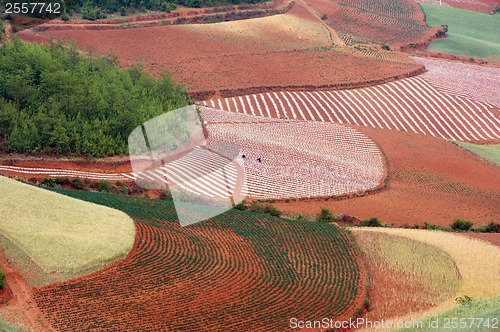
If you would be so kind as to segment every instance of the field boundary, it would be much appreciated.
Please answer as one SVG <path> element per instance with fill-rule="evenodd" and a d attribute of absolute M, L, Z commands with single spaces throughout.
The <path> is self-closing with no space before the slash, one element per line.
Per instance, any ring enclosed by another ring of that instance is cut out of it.
<path fill-rule="evenodd" d="M 178 12 L 169 13 L 125 19 L 105 20 L 97 22 L 79 21 L 53 21 L 50 23 L 38 26 L 32 29 L 34 32 L 61 30 L 104 30 L 127 29 L 155 27 L 188 24 L 204 24 L 233 21 L 264 17 L 287 13 L 295 4 L 295 0 L 285 0 L 284 2 L 276 1 L 273 5 L 265 4 L 256 5 L 249 8 L 246 6 L 235 6 L 211 8 L 207 10 L 189 11 L 185 14 Z"/>
<path fill-rule="evenodd" d="M 275 92 L 284 90 L 289 91 L 310 91 L 333 90 L 343 90 L 361 88 L 390 82 L 406 78 L 417 76 L 425 72 L 426 70 L 425 66 L 419 64 L 419 68 L 408 72 L 383 78 L 365 81 L 333 84 L 313 85 L 300 85 L 278 86 L 258 86 L 246 88 L 216 90 L 196 91 L 189 92 L 190 97 L 198 101 L 216 98 L 227 98 L 267 92 Z"/>

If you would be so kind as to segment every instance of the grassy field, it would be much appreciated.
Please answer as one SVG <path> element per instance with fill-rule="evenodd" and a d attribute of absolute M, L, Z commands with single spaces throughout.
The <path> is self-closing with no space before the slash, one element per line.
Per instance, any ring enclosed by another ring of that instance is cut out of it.
<path fill-rule="evenodd" d="M 426 16 L 427 26 L 439 26 L 444 24 L 448 25 L 448 29 L 447 38 L 435 41 L 428 47 L 429 51 L 441 52 L 468 56 L 472 57 L 500 59 L 500 27 L 500 15 L 489 15 L 455 8 L 446 6 L 441 6 L 421 3 L 420 5 Z"/>
<path fill-rule="evenodd" d="M 8 323 L 1 319 L 0 320 L 0 331 L 3 332 L 16 332 L 20 330 L 14 325 Z"/>
<path fill-rule="evenodd" d="M 397 330 L 403 332 L 419 332 L 429 329 L 426 327 L 435 326 L 440 326 L 437 328 L 432 328 L 432 331 L 440 332 L 449 331 L 453 323 L 453 318 L 457 318 L 456 323 L 461 324 L 463 328 L 458 328 L 459 331 L 498 331 L 500 324 L 498 320 L 500 316 L 500 297 L 496 297 L 496 298 L 484 300 L 477 300 L 463 305 L 459 305 L 454 308 L 440 314 L 428 317 L 422 320 L 424 329 L 418 329 L 414 328 Z M 448 321 L 448 328 L 444 327 Z M 493 328 L 495 324 L 497 328 Z"/>
<path fill-rule="evenodd" d="M 500 265 L 500 248 L 491 244 L 481 241 L 460 236 L 456 234 L 439 231 L 387 228 L 366 228 L 365 231 L 380 232 L 388 234 L 400 236 L 432 245 L 442 250 L 450 255 L 455 262 L 459 272 L 462 278 L 462 282 L 455 297 L 467 295 L 475 299 L 486 299 L 500 296 L 500 277 L 497 272 Z M 419 319 L 426 316 L 440 314 L 445 311 L 455 307 L 456 303 L 454 299 L 451 299 L 426 311 L 399 317 L 401 319 Z M 433 256 L 429 256 L 430 261 Z"/>
<path fill-rule="evenodd" d="M 461 147 L 466 149 L 477 155 L 483 159 L 493 163 L 498 166 L 500 166 L 500 144 L 481 145 L 463 142 L 454 141 L 454 143 Z"/>
<path fill-rule="evenodd" d="M 27 253 L 33 261 L 46 272 L 59 271 L 78 271 L 105 264 L 127 254 L 133 245 L 135 234 L 135 227 L 132 219 L 122 212 L 109 208 L 81 201 L 49 191 L 15 181 L 4 177 L 0 178 L 0 232 Z"/>
<path fill-rule="evenodd" d="M 434 305 L 453 298 L 460 286 L 461 281 L 454 261 L 448 253 L 438 249 L 434 246 L 404 237 L 366 231 L 362 229 L 355 229 L 353 233 L 356 241 L 362 252 L 373 284 L 370 293 L 370 298 L 373 302 L 372 310 L 367 314 L 371 319 L 375 320 L 391 316 L 395 312 L 404 314 L 430 308 Z M 401 296 L 403 290 L 405 295 Z"/>

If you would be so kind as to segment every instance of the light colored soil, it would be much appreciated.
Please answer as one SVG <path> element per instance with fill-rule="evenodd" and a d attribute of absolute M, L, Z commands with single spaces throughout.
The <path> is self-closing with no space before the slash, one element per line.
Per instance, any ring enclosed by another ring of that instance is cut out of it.
<path fill-rule="evenodd" d="M 389 180 L 386 189 L 375 194 L 337 201 L 331 200 L 322 200 L 300 201 L 285 203 L 274 203 L 279 209 L 290 213 L 317 214 L 321 208 L 328 208 L 334 213 L 346 213 L 364 219 L 377 216 L 383 223 L 399 225 L 421 225 L 425 222 L 446 226 L 450 225 L 455 218 L 463 218 L 471 220 L 477 225 L 485 224 L 497 219 L 500 214 L 500 178 L 498 174 L 498 167 L 484 161 L 471 153 L 443 140 L 421 135 L 363 127 L 356 127 L 375 141 L 386 155 L 389 169 Z"/>

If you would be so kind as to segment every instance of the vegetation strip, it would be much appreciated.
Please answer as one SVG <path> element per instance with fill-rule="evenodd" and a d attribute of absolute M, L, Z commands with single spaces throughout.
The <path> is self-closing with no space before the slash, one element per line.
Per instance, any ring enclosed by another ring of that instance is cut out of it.
<path fill-rule="evenodd" d="M 475 299 L 486 299 L 499 296 L 500 292 L 500 277 L 497 272 L 500 265 L 500 248 L 491 244 L 478 240 L 472 239 L 451 233 L 438 231 L 380 228 L 365 228 L 361 229 L 353 227 L 352 231 L 380 232 L 387 234 L 401 236 L 435 246 L 447 253 L 452 257 L 456 264 L 463 281 L 456 296 L 457 297 L 469 296 Z M 449 309 L 457 304 L 453 298 L 441 304 L 426 311 L 412 314 L 404 317 L 406 319 L 417 319 Z"/>
<path fill-rule="evenodd" d="M 116 210 L 77 200 L 3 177 L 0 177 L 0 210 L 0 230 L 4 235 L 28 254 L 32 260 L 46 272 L 69 271 L 78 271 L 105 264 L 125 256 L 132 247 L 134 241 L 135 231 L 133 221 L 125 214 Z M 35 197 L 36 199 L 26 199 Z"/>

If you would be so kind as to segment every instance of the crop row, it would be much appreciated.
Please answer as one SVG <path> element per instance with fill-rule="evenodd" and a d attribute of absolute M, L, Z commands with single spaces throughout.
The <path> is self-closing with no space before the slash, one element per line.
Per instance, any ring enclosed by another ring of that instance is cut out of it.
<path fill-rule="evenodd" d="M 362 1 L 346 0 L 348 1 L 339 1 L 340 9 L 336 14 L 335 19 L 331 23 L 335 30 L 342 34 L 349 34 L 358 39 L 379 43 L 398 43 L 402 42 L 409 43 L 414 42 L 421 39 L 426 28 L 423 16 L 416 3 L 409 1 L 395 1 L 391 0 L 375 1 L 370 0 Z"/>
<path fill-rule="evenodd" d="M 294 198 L 338 195 L 372 189 L 379 185 L 384 175 L 384 165 L 381 152 L 371 139 L 351 128 L 329 123 L 300 122 L 288 120 L 259 119 L 241 114 L 204 108 L 202 114 L 208 134 L 207 145 L 210 149 L 198 147 L 178 159 L 160 167 L 142 170 L 130 173 L 112 174 L 81 172 L 66 170 L 31 169 L 8 166 L 0 166 L 0 171 L 7 171 L 16 174 L 42 174 L 53 177 L 76 177 L 105 180 L 135 180 L 144 187 L 154 189 L 162 189 L 173 183 L 184 191 L 210 198 L 218 197 L 226 199 L 235 194 L 240 197 L 248 195 L 255 198 Z M 238 151 L 231 151 L 226 146 L 237 147 Z"/>
<path fill-rule="evenodd" d="M 259 116 L 342 123 L 405 131 L 460 141 L 480 141 L 500 139 L 500 129 L 499 108 L 493 105 L 443 91 L 419 77 L 414 77 L 366 88 L 347 90 L 305 92 L 301 91 L 282 91 L 211 100 L 202 102 L 206 105 L 225 110 Z"/>
<path fill-rule="evenodd" d="M 248 331 L 289 331 L 288 318 L 298 316 L 310 319 L 320 316 L 343 319 L 352 316 L 361 303 L 364 294 L 365 276 L 362 264 L 349 237 L 341 230 L 330 225 L 294 222 L 254 215 L 246 212 L 232 211 L 203 223 L 181 228 L 176 221 L 172 203 L 99 193 L 61 191 L 71 196 L 120 209 L 132 216 L 137 224 L 137 239 L 131 255 L 112 267 L 85 277 L 36 289 L 35 294 L 36 303 L 53 326 L 64 331 L 98 328 L 103 331 L 126 330 L 156 331 L 160 330 L 187 331 L 243 330 Z"/>
<path fill-rule="evenodd" d="M 500 107 L 500 95 L 498 92 L 499 83 L 497 78 L 500 77 L 500 68 L 488 67 L 465 63 L 442 60 L 413 57 L 412 59 L 421 64 L 425 65 L 427 71 L 421 76 L 433 85 L 439 86 L 439 88 L 450 93 L 482 101 L 489 107 Z"/>
<path fill-rule="evenodd" d="M 277 198 L 327 196 L 372 189 L 380 183 L 384 174 L 384 166 L 381 153 L 373 141 L 351 128 L 336 125 L 282 120 L 265 123 L 236 123 L 232 125 L 222 124 L 208 124 L 209 132 L 213 139 L 227 141 L 241 147 L 247 157 L 243 161 L 249 196 L 257 198 Z"/>

